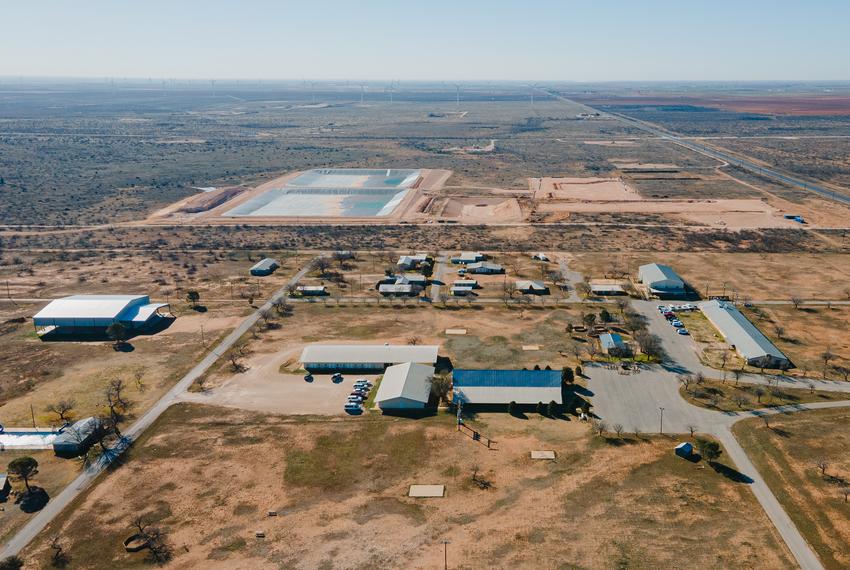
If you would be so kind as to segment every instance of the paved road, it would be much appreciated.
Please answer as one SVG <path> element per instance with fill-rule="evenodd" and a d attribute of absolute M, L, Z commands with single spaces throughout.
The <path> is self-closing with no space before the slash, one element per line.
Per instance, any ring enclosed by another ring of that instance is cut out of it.
<path fill-rule="evenodd" d="M 124 438 L 113 449 L 113 453 L 104 455 L 102 459 L 85 470 L 61 492 L 50 500 L 47 505 L 14 535 L 4 546 L 0 554 L 0 559 L 17 554 L 65 508 L 91 484 L 97 476 L 135 440 L 170 406 L 184 393 L 195 380 L 203 374 L 248 331 L 260 318 L 260 312 L 273 309 L 273 303 L 287 294 L 287 288 L 297 283 L 309 269 L 310 263 L 297 273 L 265 303 L 250 315 L 211 351 L 158 401 L 139 418 L 134 424 L 124 431 Z"/>
<path fill-rule="evenodd" d="M 638 129 L 698 153 L 741 168 L 770 179 L 817 194 L 825 198 L 845 204 L 850 204 L 850 196 L 842 194 L 820 184 L 812 183 L 779 171 L 777 169 L 759 164 L 749 157 L 736 155 L 724 150 L 698 143 L 693 139 L 680 136 L 646 122 L 618 113 L 606 111 L 583 105 L 596 111 L 619 120 Z M 554 98 L 574 104 L 579 104 L 551 90 L 543 90 Z"/>
<path fill-rule="evenodd" d="M 850 407 L 850 400 L 791 405 L 744 412 L 719 412 L 693 406 L 680 397 L 677 376 L 682 373 L 700 371 L 710 377 L 718 377 L 717 371 L 703 366 L 700 362 L 692 339 L 677 334 L 656 310 L 656 302 L 633 302 L 635 309 L 647 316 L 649 330 L 661 338 L 668 356 L 668 362 L 663 365 L 643 366 L 638 373 L 623 374 L 617 368 L 599 364 L 585 366 L 585 372 L 588 377 L 588 390 L 594 405 L 594 413 L 612 426 L 620 423 L 625 431 L 651 433 L 687 433 L 692 425 L 698 432 L 713 435 L 721 441 L 728 455 L 740 472 L 751 479 L 750 484 L 754 494 L 803 570 L 820 570 L 822 566 L 816 555 L 788 516 L 731 431 L 732 425 L 741 419 L 808 410 Z M 812 382 L 819 390 L 848 391 L 847 383 L 816 380 L 801 380 L 779 377 L 786 382 Z M 740 381 L 756 383 L 767 383 L 767 378 L 757 375 L 744 375 Z"/>

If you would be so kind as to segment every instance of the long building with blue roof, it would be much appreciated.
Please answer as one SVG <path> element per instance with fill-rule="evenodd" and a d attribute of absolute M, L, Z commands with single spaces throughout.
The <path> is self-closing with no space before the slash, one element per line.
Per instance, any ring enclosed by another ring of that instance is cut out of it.
<path fill-rule="evenodd" d="M 453 369 L 453 399 L 468 404 L 506 404 L 513 402 L 520 404 L 535 404 L 539 402 L 547 403 L 551 401 L 562 404 L 562 389 L 561 372 L 556 370 L 495 370 L 473 369 Z"/>

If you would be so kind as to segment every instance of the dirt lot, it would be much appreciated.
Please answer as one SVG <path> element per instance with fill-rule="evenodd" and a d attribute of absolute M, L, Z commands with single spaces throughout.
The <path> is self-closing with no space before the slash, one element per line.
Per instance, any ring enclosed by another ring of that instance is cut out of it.
<path fill-rule="evenodd" d="M 144 564 L 144 554 L 126 554 L 121 546 L 137 513 L 145 514 L 167 531 L 174 553 L 173 568 L 236 568 L 435 567 L 443 562 L 443 539 L 449 540 L 448 559 L 451 567 L 554 567 L 568 560 L 583 568 L 640 567 L 691 567 L 792 568 L 792 560 L 746 486 L 675 457 L 670 439 L 619 440 L 591 438 L 585 425 L 562 419 L 482 417 L 478 420 L 499 442 L 495 452 L 455 432 L 451 415 L 415 421 L 369 417 L 341 420 L 294 419 L 182 405 L 169 410 L 131 451 L 131 461 L 103 478 L 41 536 L 60 535 L 76 567 L 136 567 Z M 406 496 L 410 483 L 444 484 L 446 498 L 412 499 Z M 42 564 L 50 553 L 42 537 L 23 556 Z M 558 460 L 534 462 L 528 456 L 533 449 L 555 449 Z M 484 491 L 472 482 L 472 467 L 493 486 Z M 246 467 L 245 457 L 264 457 Z M 266 539 L 253 537 L 261 529 Z M 677 554 L 686 548 L 687 560 Z"/>
<path fill-rule="evenodd" d="M 737 423 L 733 431 L 762 475 L 799 530 L 816 551 L 825 568 L 837 569 L 850 567 L 850 510 L 840 489 L 850 486 L 850 456 L 847 451 L 850 440 L 850 411 L 845 409 L 810 411 L 775 417 L 768 429 L 758 418 Z M 828 464 L 824 474 L 817 465 L 821 458 Z"/>
<path fill-rule="evenodd" d="M 804 299 L 846 299 L 850 274 L 850 256 L 842 254 L 715 253 L 625 253 L 612 255 L 586 254 L 573 254 L 571 268 L 591 278 L 602 277 L 614 271 L 627 271 L 635 277 L 639 264 L 658 262 L 669 265 L 704 296 L 722 294 L 726 282 L 726 294 L 736 293 L 741 299 L 766 300 L 788 300 L 792 296 L 798 296 Z"/>

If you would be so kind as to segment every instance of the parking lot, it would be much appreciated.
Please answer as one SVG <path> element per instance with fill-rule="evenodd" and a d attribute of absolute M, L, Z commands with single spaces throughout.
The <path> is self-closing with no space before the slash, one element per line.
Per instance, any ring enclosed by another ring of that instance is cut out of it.
<path fill-rule="evenodd" d="M 341 382 L 334 382 L 329 374 L 314 374 L 312 383 L 305 381 L 303 375 L 281 374 L 275 369 L 264 374 L 258 373 L 252 374 L 250 370 L 244 374 L 233 377 L 221 386 L 203 393 L 186 393 L 182 399 L 186 401 L 237 408 L 269 413 L 303 415 L 307 414 L 330 415 L 345 415 L 344 405 L 355 381 L 360 378 L 365 378 L 374 384 L 377 375 L 344 375 Z"/>

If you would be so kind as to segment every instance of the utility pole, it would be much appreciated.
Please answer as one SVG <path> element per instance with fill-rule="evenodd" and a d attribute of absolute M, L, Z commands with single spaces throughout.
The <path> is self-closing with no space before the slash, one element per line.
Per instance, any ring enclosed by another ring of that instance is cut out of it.
<path fill-rule="evenodd" d="M 447 570 L 448 566 L 447 565 L 447 545 L 449 541 L 444 539 L 443 541 L 444 549 L 444 570 Z"/>
<path fill-rule="evenodd" d="M 659 434 L 663 435 L 663 413 L 665 409 L 664 407 L 659 407 L 660 413 L 660 427 Z"/>
<path fill-rule="evenodd" d="M 202 346 L 206 347 L 205 346 L 204 331 L 204 329 L 203 325 L 200 325 L 201 341 Z"/>
<path fill-rule="evenodd" d="M 32 421 L 33 426 L 34 430 L 36 428 L 36 424 L 34 414 L 34 410 L 32 404 L 30 404 Z"/>

